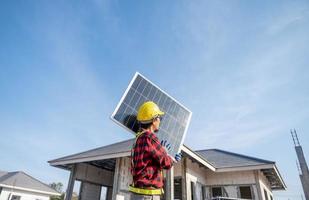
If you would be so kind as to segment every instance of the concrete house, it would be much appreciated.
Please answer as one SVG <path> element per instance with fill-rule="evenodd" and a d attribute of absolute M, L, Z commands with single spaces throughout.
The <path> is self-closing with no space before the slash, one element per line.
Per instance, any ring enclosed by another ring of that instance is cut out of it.
<path fill-rule="evenodd" d="M 0 200 L 49 200 L 50 196 L 54 195 L 58 196 L 61 194 L 56 191 L 47 185 L 32 177 L 25 173 L 20 171 L 16 172 L 8 172 L 0 171 Z"/>
<path fill-rule="evenodd" d="M 165 193 L 163 198 L 167 200 L 175 199 L 190 200 L 223 199 L 240 199 L 273 200 L 272 190 L 285 190 L 286 186 L 279 172 L 275 162 L 233 153 L 216 149 L 198 151 L 194 151 L 183 144 L 181 150 L 184 158 L 179 163 L 175 164 L 171 170 L 165 172 Z M 50 165 L 70 171 L 70 179 L 68 184 L 66 200 L 70 199 L 74 185 L 75 180 L 81 181 L 80 192 L 80 200 L 99 200 L 102 188 L 107 188 L 106 193 L 106 199 L 111 200 L 129 199 L 128 185 L 132 182 L 132 178 L 130 174 L 130 150 L 134 140 L 125 141 L 98 148 L 72 155 L 49 161 Z"/>

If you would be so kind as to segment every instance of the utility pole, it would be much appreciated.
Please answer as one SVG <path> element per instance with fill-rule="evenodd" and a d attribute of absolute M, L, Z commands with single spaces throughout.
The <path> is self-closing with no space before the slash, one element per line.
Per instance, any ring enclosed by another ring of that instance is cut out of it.
<path fill-rule="evenodd" d="M 309 172 L 308 168 L 303 151 L 301 146 L 295 129 L 293 130 L 291 130 L 291 132 L 292 138 L 294 143 L 299 165 L 297 163 L 297 169 L 298 167 L 299 174 L 306 200 L 309 200 Z"/>

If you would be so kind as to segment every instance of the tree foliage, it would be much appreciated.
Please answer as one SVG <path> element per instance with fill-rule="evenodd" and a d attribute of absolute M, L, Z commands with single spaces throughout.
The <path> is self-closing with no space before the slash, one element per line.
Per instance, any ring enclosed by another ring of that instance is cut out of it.
<path fill-rule="evenodd" d="M 61 190 L 63 189 L 63 184 L 60 182 L 57 183 L 53 182 L 54 183 L 50 183 L 49 186 L 54 189 L 58 192 L 62 194 L 59 196 L 50 196 L 50 200 L 64 200 L 65 193 Z"/>
<path fill-rule="evenodd" d="M 62 193 L 63 185 L 61 182 L 56 183 L 54 182 L 50 184 L 49 184 L 51 188 L 55 189 L 57 192 Z"/>

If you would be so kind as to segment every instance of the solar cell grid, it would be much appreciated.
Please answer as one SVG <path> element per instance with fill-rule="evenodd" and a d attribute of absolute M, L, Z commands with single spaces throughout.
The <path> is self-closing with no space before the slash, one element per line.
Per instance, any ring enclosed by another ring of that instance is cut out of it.
<path fill-rule="evenodd" d="M 185 136 L 186 131 L 188 127 L 192 113 L 186 108 L 180 104 L 175 100 L 155 85 L 149 81 L 140 74 L 136 73 L 130 84 L 111 117 L 115 122 L 129 130 L 135 133 L 138 131 L 138 123 L 136 119 L 137 111 L 140 105 L 145 102 L 150 100 L 155 102 L 165 114 L 161 123 L 160 129 L 157 135 L 160 140 L 167 140 L 171 145 L 171 149 L 167 152 L 171 155 L 174 155 L 179 152 Z"/>

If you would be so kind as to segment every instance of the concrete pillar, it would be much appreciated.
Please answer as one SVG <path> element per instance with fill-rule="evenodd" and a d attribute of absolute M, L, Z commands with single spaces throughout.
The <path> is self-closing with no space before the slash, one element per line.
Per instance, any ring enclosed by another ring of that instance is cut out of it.
<path fill-rule="evenodd" d="M 187 181 L 186 177 L 187 165 L 187 159 L 184 157 L 181 162 L 182 162 L 181 164 L 181 168 L 182 184 L 182 200 L 187 200 Z"/>
<path fill-rule="evenodd" d="M 258 170 L 255 170 L 254 173 L 256 185 L 258 197 L 259 200 L 262 200 L 263 199 L 263 195 L 260 183 L 259 172 Z"/>
<path fill-rule="evenodd" d="M 119 189 L 120 172 L 121 160 L 121 158 L 116 158 L 116 162 L 114 176 L 113 189 L 112 200 L 116 200 Z"/>
<path fill-rule="evenodd" d="M 174 167 L 170 168 L 172 169 L 166 171 L 166 190 L 165 192 L 166 200 L 174 200 Z"/>
<path fill-rule="evenodd" d="M 74 186 L 75 178 L 76 169 L 76 165 L 74 164 L 71 169 L 70 177 L 69 180 L 66 192 L 65 199 L 66 200 L 70 200 L 72 199 L 72 195 Z"/>

